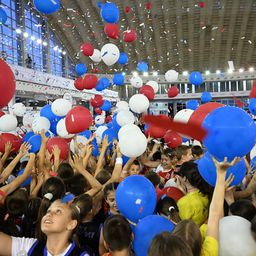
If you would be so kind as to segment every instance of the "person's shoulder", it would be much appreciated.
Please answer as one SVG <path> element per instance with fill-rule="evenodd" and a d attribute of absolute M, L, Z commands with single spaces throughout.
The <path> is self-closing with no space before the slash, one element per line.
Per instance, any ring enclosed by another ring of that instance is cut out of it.
<path fill-rule="evenodd" d="M 206 236 L 202 246 L 202 248 L 200 256 L 218 256 L 218 242 L 215 238 L 210 236 Z"/>

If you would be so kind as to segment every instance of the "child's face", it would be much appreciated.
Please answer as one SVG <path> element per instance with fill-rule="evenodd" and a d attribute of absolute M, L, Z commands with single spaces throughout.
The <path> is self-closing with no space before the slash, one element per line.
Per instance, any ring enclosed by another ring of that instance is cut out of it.
<path fill-rule="evenodd" d="M 172 162 L 170 157 L 166 155 L 162 155 L 161 158 L 161 163 L 164 168 L 169 166 L 172 165 Z"/>
<path fill-rule="evenodd" d="M 140 170 L 140 166 L 138 165 L 132 164 L 130 168 L 130 175 L 134 175 L 139 174 Z"/>
<path fill-rule="evenodd" d="M 107 196 L 106 201 L 109 207 L 111 213 L 116 214 L 120 213 L 119 212 L 117 208 L 116 202 L 115 191 L 109 191 Z"/>

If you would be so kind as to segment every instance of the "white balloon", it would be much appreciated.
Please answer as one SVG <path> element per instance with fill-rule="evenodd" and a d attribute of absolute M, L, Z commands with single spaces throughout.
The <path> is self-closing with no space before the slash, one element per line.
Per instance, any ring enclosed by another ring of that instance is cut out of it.
<path fill-rule="evenodd" d="M 22 103 L 16 103 L 12 106 L 13 114 L 20 117 L 24 116 L 24 115 L 26 111 L 26 106 Z"/>
<path fill-rule="evenodd" d="M 73 103 L 73 99 L 71 94 L 70 93 L 66 93 L 63 95 L 63 99 L 64 99 L 68 100 L 72 105 Z"/>
<path fill-rule="evenodd" d="M 179 74 L 177 71 L 173 70 L 169 70 L 165 73 L 165 77 L 166 81 L 172 83 L 172 82 L 176 82 L 178 80 L 178 76 Z"/>
<path fill-rule="evenodd" d="M 136 76 L 137 77 L 132 77 L 130 80 L 131 85 L 136 88 L 141 88 L 143 85 L 143 81 L 140 77 Z"/>
<path fill-rule="evenodd" d="M 103 136 L 104 131 L 108 129 L 106 126 L 100 126 L 96 129 L 95 134 L 96 132 L 96 140 L 98 145 L 101 143 L 102 139 L 102 134 Z"/>
<path fill-rule="evenodd" d="M 35 118 L 35 114 L 31 112 L 27 112 L 23 117 L 23 125 L 28 128 L 31 128 L 32 127 L 32 123 Z"/>
<path fill-rule="evenodd" d="M 66 128 L 65 122 L 65 118 L 61 119 L 57 124 L 56 129 L 58 136 L 62 137 L 63 138 L 71 138 L 75 135 L 73 134 L 68 133 L 67 129 Z"/>
<path fill-rule="evenodd" d="M 131 124 L 127 125 L 126 125 L 122 127 L 121 127 L 118 133 L 118 138 L 120 139 L 124 136 L 130 132 L 141 132 L 140 128 L 137 125 Z"/>
<path fill-rule="evenodd" d="M 147 110 L 149 106 L 149 101 L 147 97 L 142 94 L 136 94 L 131 97 L 129 101 L 129 106 L 132 111 L 139 114 L 147 111 Z"/>
<path fill-rule="evenodd" d="M 93 55 L 88 57 L 94 62 L 99 63 L 101 60 L 101 53 L 98 49 L 94 49 Z"/>
<path fill-rule="evenodd" d="M 85 145 L 87 143 L 88 139 L 86 137 L 78 135 L 76 139 L 79 146 L 79 144 Z M 74 154 L 75 152 L 75 142 L 73 138 L 72 141 L 70 143 L 70 149 Z M 79 153 L 81 153 L 81 149 L 79 149 Z"/>
<path fill-rule="evenodd" d="M 124 110 L 129 110 L 129 104 L 125 101 L 120 101 L 116 104 L 117 112 Z"/>
<path fill-rule="evenodd" d="M 219 230 L 219 256 L 236 256 L 240 255 L 247 256 L 254 256 L 256 252 L 256 243 L 253 238 L 250 228 L 251 228 L 251 224 L 248 220 L 243 218 L 239 216 L 228 216 L 220 219 Z"/>
<path fill-rule="evenodd" d="M 95 124 L 97 125 L 101 125 L 105 123 L 105 116 L 103 115 L 99 115 L 95 117 Z"/>
<path fill-rule="evenodd" d="M 182 109 L 184 110 L 180 110 L 179 113 L 178 111 L 174 117 L 174 121 L 182 122 L 184 123 L 188 123 L 189 120 L 194 111 L 190 109 Z"/>
<path fill-rule="evenodd" d="M 113 44 L 109 43 L 109 44 L 104 45 L 101 50 L 101 57 L 103 61 L 106 65 L 110 66 L 114 64 L 118 61 L 120 54 L 120 52 L 117 46 Z"/>
<path fill-rule="evenodd" d="M 120 111 L 117 115 L 116 119 L 117 123 L 121 126 L 132 124 L 135 122 L 135 118 L 132 112 L 128 110 L 123 110 L 125 111 Z"/>
<path fill-rule="evenodd" d="M 151 86 L 154 90 L 155 93 L 157 93 L 159 89 L 159 86 L 157 82 L 155 81 L 151 81 L 153 80 L 149 81 L 145 84 Z"/>
<path fill-rule="evenodd" d="M 18 122 L 16 116 L 8 114 L 6 114 L 0 118 L 0 131 L 5 132 L 7 132 L 15 130 L 18 124 Z"/>
<path fill-rule="evenodd" d="M 137 132 L 131 131 L 127 133 L 126 136 L 122 136 L 119 141 L 119 145 L 121 153 L 126 156 L 129 157 L 138 157 L 140 156 L 146 151 L 147 147 L 147 139 L 143 133 L 141 132 L 135 131 Z"/>
<path fill-rule="evenodd" d="M 49 120 L 47 118 L 40 116 L 38 117 L 37 117 L 33 120 L 32 125 L 32 129 L 34 133 L 40 133 L 42 129 L 43 130 L 48 131 L 50 129 L 50 125 L 51 125 Z"/>
<path fill-rule="evenodd" d="M 61 99 L 57 99 L 52 103 L 51 108 L 52 112 L 57 116 L 66 116 L 68 112 L 72 109 L 72 104 L 68 100 L 60 98 Z"/>

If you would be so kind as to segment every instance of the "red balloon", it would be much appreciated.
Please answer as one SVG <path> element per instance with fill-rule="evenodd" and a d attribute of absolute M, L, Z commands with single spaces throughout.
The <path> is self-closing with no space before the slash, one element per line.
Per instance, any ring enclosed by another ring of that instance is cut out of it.
<path fill-rule="evenodd" d="M 9 142 L 12 144 L 12 148 L 13 148 L 12 152 L 17 152 L 19 149 L 22 143 L 22 141 L 20 137 L 13 135 L 15 134 L 7 133 L 2 133 L 0 136 L 0 152 L 4 153 L 5 151 L 5 145 L 8 141 Z"/>
<path fill-rule="evenodd" d="M 96 66 L 93 70 L 93 73 L 98 73 L 99 71 L 99 70 Z"/>
<path fill-rule="evenodd" d="M 92 74 L 87 74 L 89 75 L 85 75 L 83 81 L 83 85 L 84 89 L 90 90 L 96 87 L 98 80 L 97 76 L 96 76 Z"/>
<path fill-rule="evenodd" d="M 173 86 L 169 88 L 168 91 L 168 97 L 171 98 L 175 97 L 179 94 L 179 90 L 177 86 Z"/>
<path fill-rule="evenodd" d="M 125 12 L 128 13 L 131 11 L 131 7 L 130 6 L 126 6 L 125 8 Z"/>
<path fill-rule="evenodd" d="M 76 134 L 86 130 L 90 127 L 93 121 L 92 115 L 88 109 L 82 106 L 76 106 L 69 111 L 66 117 L 65 122 L 67 131 L 72 134 Z"/>
<path fill-rule="evenodd" d="M 204 120 L 209 113 L 215 109 L 220 107 L 224 106 L 223 104 L 215 102 L 208 102 L 210 103 L 203 104 L 198 107 L 193 113 L 190 118 L 188 122 L 188 124 L 193 123 L 193 124 L 197 124 L 201 126 Z"/>
<path fill-rule="evenodd" d="M 1 117 L 6 114 L 2 111 L 0 111 L 0 117 Z"/>
<path fill-rule="evenodd" d="M 6 106 L 13 97 L 16 89 L 16 83 L 14 75 L 10 67 L 5 61 L 1 59 L 0 62 L 0 90 L 1 94 L 0 99 L 0 108 L 2 108 Z"/>
<path fill-rule="evenodd" d="M 146 9 L 149 10 L 151 9 L 152 5 L 149 1 L 147 4 L 146 2 Z"/>
<path fill-rule="evenodd" d="M 166 130 L 161 128 L 162 127 L 154 126 L 148 126 L 150 127 L 146 130 L 146 134 L 153 138 L 163 138 L 166 132 Z"/>
<path fill-rule="evenodd" d="M 201 2 L 198 3 L 198 5 L 200 8 L 204 8 L 205 7 L 205 3 L 201 1 Z"/>
<path fill-rule="evenodd" d="M 111 116 L 107 116 L 105 119 L 105 123 L 108 123 L 112 121 L 112 117 Z"/>
<path fill-rule="evenodd" d="M 117 24 L 106 24 L 104 28 L 104 31 L 106 35 L 110 38 L 114 39 L 118 39 L 120 34 L 119 28 Z"/>
<path fill-rule="evenodd" d="M 85 56 L 92 56 L 94 51 L 94 48 L 91 43 L 86 43 L 82 45 L 81 48 L 82 51 Z"/>
<path fill-rule="evenodd" d="M 83 78 L 78 78 L 74 81 L 74 85 L 76 89 L 82 91 L 84 88 L 85 90 L 83 83 Z"/>
<path fill-rule="evenodd" d="M 124 41 L 129 43 L 134 42 L 137 38 L 137 34 L 135 30 L 128 30 L 124 32 Z"/>
<path fill-rule="evenodd" d="M 168 130 L 164 136 L 164 140 L 168 147 L 171 148 L 175 148 L 181 145 L 182 143 L 182 137 L 180 135 L 173 131 L 169 130 L 169 132 Z"/>
<path fill-rule="evenodd" d="M 144 86 L 140 88 L 139 93 L 144 95 L 149 99 L 147 100 L 152 101 L 154 99 L 155 95 L 154 90 L 151 86 L 147 85 L 144 85 Z"/>
<path fill-rule="evenodd" d="M 55 145 L 60 149 L 60 159 L 64 160 L 68 159 L 69 153 L 69 147 L 67 141 L 65 139 L 58 137 L 53 137 L 55 138 L 50 138 L 47 143 L 46 147 L 50 154 L 51 154 Z"/>
<path fill-rule="evenodd" d="M 102 110 L 99 108 L 97 108 L 96 107 L 95 112 L 97 115 L 101 115 L 102 114 Z"/>
<path fill-rule="evenodd" d="M 104 101 L 103 97 L 100 95 L 95 95 L 90 99 L 90 103 L 92 107 L 97 108 L 101 107 L 103 105 Z"/>

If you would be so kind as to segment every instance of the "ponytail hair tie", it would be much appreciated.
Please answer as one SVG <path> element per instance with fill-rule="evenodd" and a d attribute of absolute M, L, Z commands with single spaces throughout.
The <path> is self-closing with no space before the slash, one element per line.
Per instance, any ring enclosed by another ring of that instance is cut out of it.
<path fill-rule="evenodd" d="M 80 215 L 81 211 L 80 209 L 76 204 L 75 207 Z"/>
<path fill-rule="evenodd" d="M 72 193 L 66 193 L 62 199 L 61 198 L 61 202 L 69 205 L 72 203 L 75 197 Z"/>
<path fill-rule="evenodd" d="M 175 210 L 175 207 L 174 206 L 170 206 L 169 209 L 170 213 L 172 210 Z"/>
<path fill-rule="evenodd" d="M 48 199 L 50 202 L 53 198 L 53 194 L 51 193 L 46 193 L 44 196 L 44 198 Z"/>

